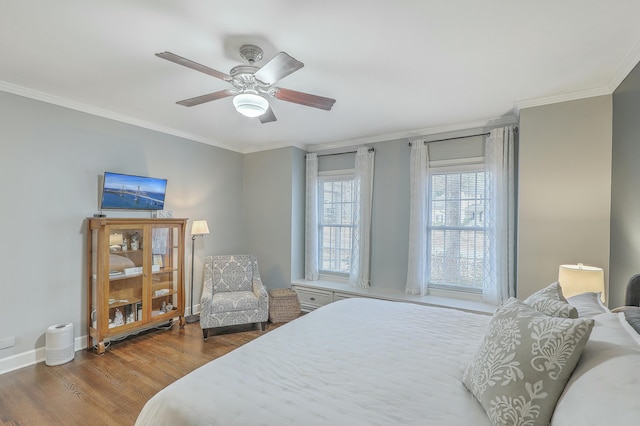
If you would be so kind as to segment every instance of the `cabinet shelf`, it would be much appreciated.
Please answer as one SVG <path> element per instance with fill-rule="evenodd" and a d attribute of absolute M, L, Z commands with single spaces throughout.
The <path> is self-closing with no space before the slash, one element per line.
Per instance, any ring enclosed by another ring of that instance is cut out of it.
<path fill-rule="evenodd" d="M 134 250 L 129 249 L 125 250 L 117 249 L 119 250 L 110 250 L 108 251 L 112 254 L 125 254 L 139 253 L 143 251 L 143 250 L 140 249 Z"/>
<path fill-rule="evenodd" d="M 185 230 L 187 219 L 163 218 L 87 218 L 87 319 L 88 329 L 87 350 L 96 348 L 98 353 L 103 353 L 106 348 L 105 342 L 122 337 L 178 317 L 180 326 L 184 326 L 184 250 Z M 137 240 L 139 249 L 110 249 L 126 246 Z M 164 312 L 165 306 L 172 306 L 171 310 Z M 164 294 L 156 294 L 156 290 L 164 290 Z"/>
<path fill-rule="evenodd" d="M 135 299 L 117 300 L 113 301 L 115 302 L 110 302 L 109 301 L 108 306 L 110 309 L 138 303 L 142 301 L 142 299 L 140 298 L 133 298 Z"/>
<path fill-rule="evenodd" d="M 123 274 L 119 274 L 115 275 L 109 274 L 109 281 L 116 281 L 123 280 L 140 277 L 144 274 L 140 273 L 132 274 L 127 274 L 121 273 Z"/>
<path fill-rule="evenodd" d="M 156 299 L 165 298 L 173 295 L 177 293 L 178 292 L 174 290 L 169 292 L 168 293 L 156 295 L 155 292 L 152 296 L 152 299 Z"/>
<path fill-rule="evenodd" d="M 114 281 L 127 279 L 139 277 L 143 276 L 143 273 L 127 274 L 123 272 L 116 273 L 109 273 L 109 280 Z M 176 268 L 161 268 L 160 270 L 151 272 L 153 275 L 157 275 L 173 273 L 179 270 Z"/>
<path fill-rule="evenodd" d="M 160 270 L 151 272 L 155 275 L 160 274 L 164 274 L 171 273 L 177 271 L 177 268 L 160 268 Z"/>

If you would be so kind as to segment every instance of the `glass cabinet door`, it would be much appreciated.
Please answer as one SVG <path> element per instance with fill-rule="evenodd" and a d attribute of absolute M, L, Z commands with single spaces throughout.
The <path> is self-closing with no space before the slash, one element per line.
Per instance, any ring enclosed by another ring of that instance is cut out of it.
<path fill-rule="evenodd" d="M 135 323 L 143 320 L 144 311 L 143 300 L 143 282 L 145 273 L 144 266 L 146 247 L 143 228 L 107 226 L 109 250 L 108 271 L 108 287 L 105 295 L 109 307 L 107 314 L 108 328 L 112 329 Z"/>
<path fill-rule="evenodd" d="M 184 326 L 184 230 L 188 219 L 158 218 L 100 218 L 88 219 L 87 248 L 87 299 L 88 349 L 95 348 L 99 354 L 104 353 L 106 348 L 105 343 L 115 336 L 127 336 L 156 324 L 170 324 L 178 316 L 180 327 Z"/>
<path fill-rule="evenodd" d="M 177 263 L 178 259 L 178 249 L 179 229 L 175 226 L 170 226 L 154 225 L 151 230 L 151 274 L 152 278 L 151 287 L 151 316 L 156 317 L 162 315 L 175 316 L 178 308 L 178 267 Z"/>

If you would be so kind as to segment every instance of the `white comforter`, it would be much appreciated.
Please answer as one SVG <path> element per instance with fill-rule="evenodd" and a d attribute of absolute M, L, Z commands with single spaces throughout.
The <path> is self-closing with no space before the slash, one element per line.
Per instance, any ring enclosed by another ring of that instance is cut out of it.
<path fill-rule="evenodd" d="M 224 356 L 201 367 L 161 391 L 146 403 L 135 425 L 297 425 L 474 425 L 481 426 L 490 424 L 482 408 L 459 380 L 491 317 L 447 309 L 369 299 L 347 299 L 324 307 L 278 328 Z"/>

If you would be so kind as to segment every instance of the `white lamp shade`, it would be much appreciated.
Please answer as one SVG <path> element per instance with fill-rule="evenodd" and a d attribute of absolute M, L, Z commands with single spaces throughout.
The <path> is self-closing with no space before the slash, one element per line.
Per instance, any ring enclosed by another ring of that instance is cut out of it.
<path fill-rule="evenodd" d="M 257 117 L 265 113 L 269 106 L 268 100 L 258 95 L 250 93 L 237 94 L 233 99 L 233 103 L 236 110 L 240 113 L 248 117 Z"/>
<path fill-rule="evenodd" d="M 209 234 L 209 231 L 208 226 L 206 220 L 197 220 L 192 222 L 191 234 L 194 235 L 200 235 Z"/>
<path fill-rule="evenodd" d="M 558 281 L 561 287 L 564 296 L 568 297 L 587 292 L 601 293 L 601 298 L 604 302 L 604 271 L 600 268 L 578 264 L 576 265 L 560 265 L 559 270 Z"/>

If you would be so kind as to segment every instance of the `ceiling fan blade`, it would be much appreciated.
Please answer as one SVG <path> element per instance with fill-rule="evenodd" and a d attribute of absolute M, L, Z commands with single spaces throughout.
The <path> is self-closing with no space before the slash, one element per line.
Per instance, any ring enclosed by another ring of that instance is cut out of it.
<path fill-rule="evenodd" d="M 267 84 L 272 84 L 285 77 L 304 66 L 304 64 L 284 52 L 280 52 L 267 63 L 258 70 L 254 75 L 255 78 Z"/>
<path fill-rule="evenodd" d="M 232 91 L 227 89 L 219 91 L 196 97 L 176 102 L 178 104 L 189 107 L 198 105 L 204 103 L 223 98 L 233 95 Z"/>
<path fill-rule="evenodd" d="M 272 109 L 269 107 L 265 113 L 258 117 L 259 118 L 261 123 L 264 124 L 270 122 L 277 121 Z"/>
<path fill-rule="evenodd" d="M 232 79 L 230 75 L 224 73 L 200 64 L 190 60 L 174 54 L 170 52 L 164 52 L 160 53 L 156 53 L 156 56 L 178 64 L 201 72 L 226 81 L 230 81 Z"/>
<path fill-rule="evenodd" d="M 323 109 L 329 111 L 337 100 L 319 96 L 282 88 L 277 88 L 275 95 L 277 99 L 316 108 Z"/>

